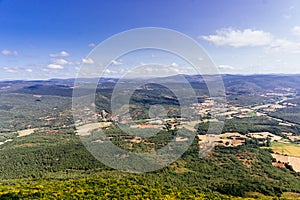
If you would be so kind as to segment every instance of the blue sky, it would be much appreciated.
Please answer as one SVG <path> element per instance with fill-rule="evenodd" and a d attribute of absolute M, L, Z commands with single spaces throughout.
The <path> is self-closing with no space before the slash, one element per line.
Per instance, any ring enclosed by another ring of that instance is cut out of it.
<path fill-rule="evenodd" d="M 263 73 L 300 73 L 300 0 L 209 0 L 205 1 L 197 0 L 167 0 L 161 1 L 129 0 L 125 1 L 121 0 L 104 1 L 78 0 L 74 1 L 68 0 L 0 0 L 0 80 L 17 79 L 38 79 L 75 77 L 77 71 L 85 58 L 95 45 L 115 34 L 129 29 L 141 27 L 161 27 L 173 29 L 189 36 L 201 44 L 222 73 L 246 74 Z M 164 59 L 164 64 L 171 65 L 177 61 L 170 59 Z M 114 65 L 127 64 L 119 61 Z M 139 60 L 140 64 L 148 60 Z"/>

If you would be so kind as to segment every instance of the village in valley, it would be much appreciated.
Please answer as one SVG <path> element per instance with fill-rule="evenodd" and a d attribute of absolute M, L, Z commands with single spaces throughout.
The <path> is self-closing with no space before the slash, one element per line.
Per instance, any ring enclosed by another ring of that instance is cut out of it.
<path fill-rule="evenodd" d="M 93 132 L 97 128 L 109 127 L 113 123 L 129 126 L 132 129 L 147 129 L 176 130 L 184 128 L 194 132 L 198 139 L 199 151 L 204 152 L 210 150 L 215 146 L 236 147 L 244 144 L 250 141 L 254 141 L 262 148 L 272 148 L 273 165 L 284 168 L 290 164 L 295 172 L 300 172 L 300 136 L 293 133 L 283 131 L 279 134 L 275 134 L 269 131 L 258 131 L 242 133 L 235 130 L 231 130 L 214 133 L 201 132 L 199 128 L 197 129 L 198 124 L 204 123 L 211 124 L 212 128 L 215 124 L 221 123 L 221 125 L 228 120 L 241 119 L 250 120 L 254 117 L 259 117 L 270 120 L 277 123 L 277 125 L 291 128 L 300 124 L 273 116 L 272 113 L 280 109 L 293 108 L 299 106 L 295 103 L 289 101 L 297 97 L 296 91 L 291 88 L 278 88 L 274 91 L 271 91 L 260 94 L 260 97 L 273 99 L 274 100 L 264 104 L 258 102 L 253 105 L 241 106 L 234 104 L 229 99 L 225 108 L 220 110 L 213 99 L 208 97 L 204 98 L 202 102 L 191 105 L 191 109 L 194 110 L 194 116 L 200 116 L 199 120 L 192 119 L 165 117 L 157 116 L 150 118 L 135 121 L 134 123 L 130 121 L 131 117 L 129 113 L 122 115 L 112 116 L 104 109 L 98 114 L 98 118 L 103 122 L 86 124 L 78 127 L 78 134 L 80 135 Z M 134 143 L 149 145 L 154 145 L 148 139 L 138 136 L 129 136 L 125 138 L 130 147 Z M 174 140 L 178 142 L 189 140 L 186 138 L 177 136 Z M 88 108 L 84 108 L 87 115 L 93 112 Z"/>
<path fill-rule="evenodd" d="M 221 107 L 214 99 L 207 96 L 200 96 L 201 101 L 191 104 L 189 108 L 193 112 L 189 118 L 167 116 L 163 111 L 170 110 L 174 111 L 177 108 L 166 104 L 165 110 L 154 112 L 151 108 L 145 111 L 149 113 L 148 117 L 139 118 L 138 113 L 136 118 L 132 121 L 132 113 L 126 112 L 116 115 L 112 115 L 107 109 L 101 109 L 96 113 L 97 121 L 90 121 L 89 116 L 95 115 L 95 110 L 96 104 L 92 103 L 89 107 L 84 107 L 80 112 L 82 116 L 86 116 L 86 118 L 76 118 L 75 125 L 77 135 L 83 136 L 87 136 L 100 129 L 110 129 L 110 127 L 120 125 L 127 126 L 132 130 L 136 129 L 141 132 L 149 130 L 163 130 L 175 133 L 173 138 L 177 142 L 183 142 L 189 140 L 182 136 L 176 136 L 176 130 L 184 128 L 192 132 L 197 139 L 200 152 L 206 152 L 206 154 L 216 146 L 233 147 L 244 145 L 250 142 L 255 143 L 262 148 L 268 148 L 272 150 L 273 162 L 273 166 L 284 167 L 291 165 L 294 171 L 300 172 L 300 136 L 292 131 L 300 126 L 300 123 L 296 120 L 290 120 L 277 114 L 282 111 L 291 110 L 292 112 L 299 107 L 299 102 L 296 90 L 291 88 L 279 88 L 257 93 L 252 96 L 247 94 L 246 98 L 258 99 L 256 102 L 242 104 L 240 100 L 241 95 L 236 96 L 229 91 L 226 97 L 226 106 Z M 9 131 L 0 143 L 2 145 L 8 142 L 12 142 L 17 137 L 23 137 L 39 131 L 43 131 L 51 134 L 58 133 L 60 129 L 66 129 L 74 127 L 73 123 L 72 125 L 58 119 L 62 118 L 71 122 L 72 116 L 70 110 L 60 110 L 56 105 L 50 114 L 37 117 L 41 127 L 32 127 L 28 125 L 24 128 L 14 131 Z M 132 148 L 133 144 L 148 145 L 152 152 L 154 144 L 146 137 L 130 135 L 123 138 L 129 148 Z M 45 102 L 46 96 L 42 95 L 32 95 L 31 99 L 36 103 L 40 104 Z M 259 124 L 253 124 L 251 128 L 246 126 L 244 130 L 238 129 L 246 124 L 250 124 L 257 120 Z M 165 99 L 174 101 L 175 97 L 168 95 L 164 95 Z M 57 123 L 58 128 L 50 128 Z M 213 129 L 219 125 L 218 131 Z M 261 130 L 254 128 L 263 127 Z M 264 125 L 265 121 L 270 124 Z M 122 108 L 119 110 L 126 110 L 126 108 Z M 206 126 L 210 127 L 210 132 Z M 146 90 L 152 89 L 147 87 Z M 205 131 L 202 126 L 206 127 Z M 278 129 L 274 131 L 274 127 Z"/>

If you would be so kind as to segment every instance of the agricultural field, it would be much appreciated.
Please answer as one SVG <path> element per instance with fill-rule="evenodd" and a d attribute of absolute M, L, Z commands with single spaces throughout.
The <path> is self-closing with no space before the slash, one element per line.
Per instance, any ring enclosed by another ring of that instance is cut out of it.
<path fill-rule="evenodd" d="M 290 156 L 299 157 L 300 159 L 300 145 L 298 144 L 291 143 L 277 142 L 272 142 L 272 143 L 271 147 L 274 152 L 282 155 L 286 155 Z"/>

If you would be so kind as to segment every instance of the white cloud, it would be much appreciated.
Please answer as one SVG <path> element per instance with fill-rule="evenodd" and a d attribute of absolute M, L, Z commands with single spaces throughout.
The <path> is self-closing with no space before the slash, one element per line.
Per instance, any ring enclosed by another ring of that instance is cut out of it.
<path fill-rule="evenodd" d="M 89 42 L 88 47 L 95 47 L 97 45 L 94 43 L 90 43 Z"/>
<path fill-rule="evenodd" d="M 83 58 L 82 61 L 83 64 L 94 64 L 94 60 L 91 58 L 86 58 L 88 59 Z"/>
<path fill-rule="evenodd" d="M 203 39 L 211 42 L 218 46 L 222 46 L 226 45 L 234 47 L 257 46 L 262 46 L 267 45 L 273 40 L 273 36 L 269 33 L 259 30 L 246 29 L 241 31 L 242 30 L 236 30 L 229 28 L 225 29 L 217 30 L 215 35 L 202 36 Z"/>
<path fill-rule="evenodd" d="M 173 67 L 177 67 L 180 66 L 176 63 L 174 62 L 169 66 Z"/>
<path fill-rule="evenodd" d="M 15 73 L 21 70 L 23 70 L 23 68 L 19 67 L 3 67 L 4 72 L 11 73 Z"/>
<path fill-rule="evenodd" d="M 70 62 L 67 64 L 72 65 L 80 65 L 82 63 L 80 62 L 76 61 L 74 62 Z"/>
<path fill-rule="evenodd" d="M 105 73 L 111 73 L 112 71 L 108 69 L 105 69 Z"/>
<path fill-rule="evenodd" d="M 203 61 L 205 59 L 202 57 L 198 57 L 199 62 L 200 61 Z"/>
<path fill-rule="evenodd" d="M 66 65 L 71 63 L 64 59 L 57 59 L 52 61 L 54 62 L 52 63 L 60 65 Z"/>
<path fill-rule="evenodd" d="M 294 26 L 292 30 L 292 33 L 297 36 L 300 36 L 300 26 Z"/>
<path fill-rule="evenodd" d="M 50 57 L 68 57 L 69 55 L 69 53 L 65 51 L 61 51 L 61 52 L 54 54 L 49 54 Z"/>
<path fill-rule="evenodd" d="M 125 77 L 131 77 L 129 78 L 137 77 L 141 78 L 142 77 L 162 77 L 175 75 L 182 71 L 179 71 L 178 69 L 170 67 L 170 65 L 167 65 L 154 64 L 150 65 L 146 65 L 138 68 L 133 69 L 135 70 L 130 70 L 129 73 L 126 73 Z"/>
<path fill-rule="evenodd" d="M 47 68 L 52 69 L 64 69 L 64 66 L 57 64 L 49 64 L 47 67 Z"/>
<path fill-rule="evenodd" d="M 32 73 L 33 71 L 32 69 L 28 68 L 26 69 L 22 67 L 17 66 L 15 67 L 3 67 L 3 71 L 7 73 L 16 73 L 20 72 L 22 73 L 27 72 Z"/>
<path fill-rule="evenodd" d="M 111 63 L 113 65 L 122 65 L 124 63 L 114 60 L 112 60 Z"/>
<path fill-rule="evenodd" d="M 8 50 L 5 49 L 0 52 L 4 55 L 10 55 L 11 52 Z"/>
<path fill-rule="evenodd" d="M 54 65 L 50 68 L 57 68 L 55 67 L 61 68 L 56 65 L 63 66 L 70 65 L 77 66 L 81 64 L 81 62 L 72 62 L 61 58 L 59 59 L 52 59 L 51 61 L 51 65 Z"/>
<path fill-rule="evenodd" d="M 268 49 L 274 52 L 294 53 L 300 53 L 300 43 L 294 42 L 284 39 L 276 39 L 271 43 L 267 49 Z"/>
<path fill-rule="evenodd" d="M 247 47 L 245 46 L 251 47 L 260 46 L 265 47 L 268 53 L 272 52 L 289 53 L 295 54 L 296 53 L 300 53 L 300 42 L 291 41 L 286 39 L 277 38 L 271 34 L 260 30 L 256 30 L 246 29 L 242 31 L 241 30 L 225 29 L 221 29 L 223 30 L 218 30 L 216 35 L 202 36 L 202 38 L 213 43 L 218 46 L 226 46 L 224 45 L 235 47 Z M 298 34 L 298 30 L 300 36 L 300 27 L 293 27 L 293 34 Z"/>
<path fill-rule="evenodd" d="M 62 57 L 66 57 L 69 56 L 69 53 L 65 51 L 61 51 L 59 55 Z"/>
<path fill-rule="evenodd" d="M 3 55 L 8 56 L 17 56 L 18 54 L 18 52 L 17 51 L 13 51 L 5 49 L 4 48 L 1 52 Z"/>
<path fill-rule="evenodd" d="M 220 65 L 219 64 L 218 69 L 223 70 L 234 69 L 234 67 L 230 65 Z"/>

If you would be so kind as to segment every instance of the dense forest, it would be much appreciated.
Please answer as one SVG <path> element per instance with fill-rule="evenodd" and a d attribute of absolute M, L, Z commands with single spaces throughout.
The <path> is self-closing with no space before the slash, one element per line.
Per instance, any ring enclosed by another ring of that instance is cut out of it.
<path fill-rule="evenodd" d="M 63 199 L 68 198 L 132 198 L 134 193 L 134 198 L 164 198 L 169 199 L 175 197 L 182 198 L 217 199 L 238 196 L 246 197 L 253 196 L 280 196 L 292 193 L 300 193 L 300 183 L 299 174 L 285 169 L 280 169 L 272 166 L 272 158 L 268 150 L 258 148 L 252 144 L 233 148 L 223 147 L 218 147 L 205 158 L 199 158 L 197 140 L 180 159 L 168 166 L 156 172 L 136 174 L 121 172 L 106 167 L 93 157 L 82 145 L 80 139 L 69 130 L 63 130 L 55 134 L 40 132 L 19 139 L 1 146 L 0 156 L 1 184 L 0 190 L 1 198 L 59 198 Z"/>

